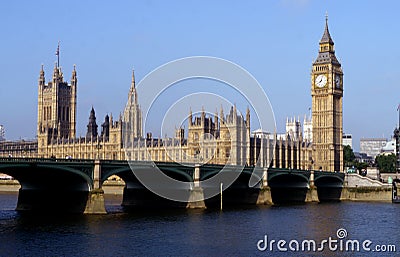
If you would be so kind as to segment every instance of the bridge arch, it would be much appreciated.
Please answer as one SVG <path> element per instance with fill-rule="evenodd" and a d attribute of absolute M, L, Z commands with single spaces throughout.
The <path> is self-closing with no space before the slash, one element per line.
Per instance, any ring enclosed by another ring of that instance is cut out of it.
<path fill-rule="evenodd" d="M 273 185 L 274 187 L 274 184 L 280 185 L 283 183 L 281 182 L 289 181 L 302 182 L 308 184 L 310 175 L 310 171 L 301 171 L 286 169 L 269 169 L 268 172 L 268 185 Z"/>
<path fill-rule="evenodd" d="M 251 181 L 256 181 L 260 182 L 262 181 L 261 177 L 254 171 L 254 167 L 230 166 L 212 166 L 210 165 L 205 167 L 202 172 L 200 167 L 200 184 L 204 191 L 205 200 L 206 206 L 213 208 L 220 207 L 222 196 L 223 206 L 237 206 L 252 205 L 256 204 L 261 186 L 261 182 L 250 186 Z M 224 181 L 228 181 L 232 184 L 225 184 Z M 223 190 L 222 195 L 221 194 L 221 185 Z M 211 178 L 215 177 L 215 179 Z"/>
<path fill-rule="evenodd" d="M 29 211 L 52 212 L 73 212 L 84 213 L 88 199 L 89 193 L 93 187 L 93 181 L 91 177 L 93 166 L 89 161 L 85 163 L 59 160 L 39 159 L 11 159 L 9 160 L 3 160 L 0 164 L 0 173 L 4 173 L 13 177 L 19 182 L 21 186 L 18 197 L 17 210 L 22 211 L 29 210 Z"/>
<path fill-rule="evenodd" d="M 74 180 L 82 185 L 87 184 L 80 189 L 90 191 L 93 186 L 93 180 L 89 176 L 89 175 L 79 170 L 70 167 L 58 165 L 52 165 L 18 164 L 4 165 L 0 165 L 0 172 L 11 176 L 15 179 L 21 184 L 21 188 L 34 186 L 34 184 L 39 184 L 40 186 L 57 187 L 62 187 L 68 183 L 62 183 L 62 179 L 69 179 Z M 56 179 L 53 181 L 50 179 Z"/>
<path fill-rule="evenodd" d="M 281 169 L 268 169 L 268 184 L 271 190 L 271 195 L 273 203 L 276 204 L 295 202 L 304 203 L 306 198 L 307 191 L 309 186 L 310 171 L 301 170 Z"/>
<path fill-rule="evenodd" d="M 321 202 L 340 201 L 341 195 L 343 189 L 344 179 L 344 173 L 325 172 L 321 172 L 317 171 L 319 172 L 314 172 L 314 185 L 316 186 L 319 200 Z"/>
<path fill-rule="evenodd" d="M 322 176 L 315 177 L 314 182 L 314 183 L 317 187 L 320 186 L 330 186 L 328 185 L 335 186 L 339 186 L 337 185 L 343 186 L 344 180 L 344 178 L 340 176 L 338 176 L 334 174 L 330 175 L 329 174 L 325 174 Z"/>
<path fill-rule="evenodd" d="M 190 174 L 183 170 L 179 168 L 168 167 L 164 167 L 160 166 L 159 169 L 165 174 L 175 179 L 185 182 L 193 182 L 193 178 Z"/>
<path fill-rule="evenodd" d="M 115 175 L 121 178 L 124 182 L 128 179 L 126 173 L 130 173 L 132 172 L 129 166 L 125 167 L 118 167 L 114 169 L 108 169 L 101 173 L 101 184 L 102 184 L 110 177 L 114 175 Z"/>
<path fill-rule="evenodd" d="M 192 168 L 170 163 L 157 163 L 157 164 L 146 162 L 114 162 L 104 163 L 101 167 L 101 183 L 104 183 L 111 175 L 116 175 L 122 179 L 125 183 L 123 194 L 122 206 L 127 210 L 139 208 L 155 208 L 177 206 L 182 207 L 186 207 L 187 202 L 178 202 L 167 199 L 158 194 L 150 188 L 146 187 L 146 185 L 142 184 L 138 177 L 141 173 L 150 172 L 150 177 L 153 172 L 163 172 L 165 175 L 177 180 L 185 182 L 192 182 L 193 180 L 190 172 Z M 155 185 L 166 190 L 174 191 L 187 195 L 187 199 L 189 199 L 189 191 L 182 188 L 171 188 L 167 185 L 155 181 Z M 136 176 L 137 172 L 139 175 Z"/>
<path fill-rule="evenodd" d="M 239 175 L 233 183 L 241 181 L 247 181 L 247 185 L 250 180 L 251 177 L 255 177 L 256 181 L 261 181 L 262 177 L 261 177 L 257 174 L 253 172 L 253 169 L 249 169 L 248 168 L 241 170 Z M 204 181 L 211 178 L 211 177 L 215 176 L 221 172 L 226 173 L 231 173 L 236 176 L 238 171 L 232 170 L 224 170 L 216 169 L 216 170 L 205 172 L 203 172 L 201 177 L 200 178 L 201 181 Z"/>
<path fill-rule="evenodd" d="M 109 167 L 103 172 L 101 177 L 102 183 L 106 180 L 112 175 L 116 175 L 120 177 L 126 182 L 129 180 L 132 180 L 133 176 L 137 181 L 136 175 L 135 177 L 134 172 L 133 170 L 136 168 L 132 165 L 130 166 L 126 166 L 113 168 Z M 178 180 L 186 182 L 193 182 L 193 179 L 191 175 L 183 170 L 178 168 L 162 166 L 158 167 L 164 174 Z M 142 171 L 148 169 L 154 170 L 156 168 L 152 166 L 145 166 L 141 165 L 137 167 Z"/>

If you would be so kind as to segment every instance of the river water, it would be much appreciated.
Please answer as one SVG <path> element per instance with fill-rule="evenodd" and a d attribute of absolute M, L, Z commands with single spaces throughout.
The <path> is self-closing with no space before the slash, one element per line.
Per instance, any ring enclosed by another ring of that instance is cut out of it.
<path fill-rule="evenodd" d="M 278 206 L 268 206 L 219 210 L 159 210 L 124 213 L 120 205 L 121 198 L 108 196 L 106 202 L 109 215 L 46 215 L 18 213 L 14 211 L 18 194 L 11 194 L 0 194 L 0 256 L 289 256 L 398 256 L 400 251 L 400 229 L 398 225 L 400 206 L 389 203 L 351 202 Z M 358 241 L 360 250 L 349 248 L 347 252 L 345 246 L 348 240 Z M 302 243 L 306 240 L 314 240 L 317 245 L 315 251 L 307 245 L 302 250 Z M 388 249 L 395 245 L 397 252 L 376 253 L 375 245 L 382 249 Z M 286 244 L 281 245 L 280 250 L 274 242 L 270 248 L 271 240 L 285 240 Z M 330 236 L 332 240 L 330 249 L 328 243 L 320 244 L 324 240 L 329 240 Z M 336 235 L 339 229 L 347 234 Z M 366 249 L 361 247 L 368 239 L 367 244 Z M 295 248 L 297 242 L 300 248 Z M 280 251 L 286 248 L 287 252 Z"/>

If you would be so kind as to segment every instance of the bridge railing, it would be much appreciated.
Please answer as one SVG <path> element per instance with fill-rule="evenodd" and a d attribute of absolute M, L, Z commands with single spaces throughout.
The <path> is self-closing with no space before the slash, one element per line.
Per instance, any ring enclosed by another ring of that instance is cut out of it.
<path fill-rule="evenodd" d="M 95 160 L 85 159 L 74 159 L 68 158 L 62 159 L 58 158 L 38 158 L 20 157 L 0 157 L 0 162 L 30 162 L 34 163 L 35 162 L 70 162 L 89 163 L 93 163 L 94 161 Z"/>

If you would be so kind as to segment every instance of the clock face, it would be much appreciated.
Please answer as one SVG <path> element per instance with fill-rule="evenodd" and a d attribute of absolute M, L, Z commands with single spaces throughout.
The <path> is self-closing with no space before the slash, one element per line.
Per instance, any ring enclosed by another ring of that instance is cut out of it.
<path fill-rule="evenodd" d="M 315 83 L 317 87 L 321 88 L 325 86 L 327 82 L 327 78 L 326 75 L 324 75 L 320 74 L 322 75 L 318 75 L 315 80 Z"/>
<path fill-rule="evenodd" d="M 337 88 L 340 88 L 340 84 L 341 80 L 340 75 L 336 74 L 335 77 L 335 84 Z"/>

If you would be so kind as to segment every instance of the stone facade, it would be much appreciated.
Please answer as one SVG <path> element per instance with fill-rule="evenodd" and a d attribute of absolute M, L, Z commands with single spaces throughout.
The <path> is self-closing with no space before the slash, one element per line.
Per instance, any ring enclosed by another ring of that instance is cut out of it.
<path fill-rule="evenodd" d="M 114 122 L 112 118 L 105 118 L 109 126 L 103 127 L 103 131 L 107 131 L 107 135 L 98 135 L 94 108 L 92 108 L 88 126 L 88 130 L 86 137 L 76 138 L 76 109 L 77 87 L 77 74 L 75 66 L 73 70 L 70 85 L 65 81 L 60 67 L 56 65 L 53 70 L 52 81 L 46 85 L 43 65 L 39 75 L 38 92 L 38 128 L 37 157 L 43 157 L 94 159 L 98 158 L 107 159 L 124 159 L 121 148 L 122 132 L 122 116 L 118 121 Z"/>
<path fill-rule="evenodd" d="M 343 171 L 343 147 L 342 143 L 343 125 L 342 115 L 343 77 L 343 72 L 340 64 L 335 55 L 334 44 L 329 32 L 327 17 L 326 20 L 325 30 L 319 45 L 319 53 L 317 58 L 312 65 L 311 80 L 312 110 L 312 125 L 313 129 L 312 133 L 313 147 L 316 153 L 313 157 L 316 168 L 329 171 Z"/>
<path fill-rule="evenodd" d="M 62 158 L 132 160 L 151 160 L 164 162 L 201 163 L 240 165 L 254 165 L 308 169 L 312 169 L 312 162 L 310 142 L 303 140 L 301 132 L 297 131 L 295 136 L 287 134 L 279 139 L 277 135 L 265 137 L 251 137 L 250 128 L 250 110 L 246 109 L 246 118 L 239 114 L 234 105 L 226 116 L 223 109 L 213 115 L 207 115 L 203 109 L 198 116 L 193 116 L 191 110 L 189 114 L 187 138 L 185 138 L 185 130 L 181 128 L 177 129 L 175 137 L 167 138 L 155 138 L 148 132 L 146 137 L 142 137 L 142 115 L 135 86 L 135 79 L 133 73 L 131 87 L 128 94 L 128 102 L 123 115 L 115 122 L 112 117 L 106 116 L 101 126 L 98 125 L 95 111 L 93 107 L 90 112 L 86 136 L 81 138 L 71 137 L 75 132 L 66 131 L 59 133 L 59 126 L 62 122 L 62 116 L 57 116 L 58 123 L 51 120 L 51 126 L 44 117 L 43 113 L 47 112 L 48 105 L 41 105 L 39 99 L 39 105 L 43 109 L 38 111 L 38 128 L 40 128 L 38 136 L 38 151 L 37 156 L 47 158 L 53 157 Z M 55 67 L 53 78 L 57 78 L 61 72 Z M 54 102 L 51 97 L 58 97 L 51 94 L 45 99 L 50 103 Z M 72 110 L 72 100 L 71 104 L 65 103 L 63 107 L 71 107 L 66 110 Z M 61 76 L 56 82 L 64 83 Z M 44 87 L 39 82 L 39 92 Z M 73 77 L 77 75 L 75 68 Z M 40 78 L 44 72 L 40 71 Z M 75 89 L 78 83 L 74 83 Z"/>
<path fill-rule="evenodd" d="M 45 143 L 58 138 L 75 138 L 76 132 L 76 104 L 77 82 L 77 75 L 75 67 L 72 73 L 71 82 L 69 85 L 65 80 L 60 66 L 55 65 L 51 82 L 45 84 L 45 74 L 42 66 L 39 77 L 38 86 L 38 116 L 37 133 L 40 146 L 41 145 L 45 145 Z"/>
<path fill-rule="evenodd" d="M 29 157 L 37 157 L 38 147 L 37 141 L 35 140 L 19 140 L 17 141 L 4 141 L 0 142 L 0 157 L 16 157 L 20 158 Z"/>
<path fill-rule="evenodd" d="M 86 136 L 76 138 L 76 119 L 77 73 L 74 67 L 69 85 L 64 79 L 61 69 L 57 63 L 54 68 L 51 82 L 46 85 L 43 67 L 40 71 L 38 86 L 38 109 L 37 138 L 35 151 L 31 151 L 29 157 L 126 160 L 149 160 L 165 162 L 226 164 L 299 169 L 320 169 L 331 171 L 343 171 L 342 134 L 342 113 L 343 73 L 334 53 L 333 43 L 326 24 L 324 34 L 319 44 L 320 48 L 317 60 L 313 63 L 311 76 L 312 82 L 312 118 L 305 117 L 302 132 L 299 118 L 287 121 L 285 134 L 256 130 L 250 134 L 250 111 L 248 108 L 244 118 L 233 105 L 226 116 L 220 108 L 219 114 L 209 115 L 203 110 L 196 116 L 189 112 L 187 137 L 184 128 L 178 128 L 173 138 L 154 138 L 150 132 L 143 136 L 142 115 L 136 90 L 134 71 L 128 97 L 128 102 L 123 113 L 114 121 L 112 115 L 105 117 L 104 122 L 98 125 L 94 107 L 90 112 Z M 0 156 L 7 156 L 12 153 L 22 157 L 21 151 L 0 146 Z M 18 149 L 24 149 L 25 143 L 14 142 Z"/>
<path fill-rule="evenodd" d="M 292 118 L 287 118 L 286 125 L 286 134 L 288 135 L 295 140 L 299 140 L 301 132 L 301 123 L 298 117 L 297 121 L 295 116 Z"/>
<path fill-rule="evenodd" d="M 135 138 L 133 144 L 126 145 L 125 150 L 127 154 L 127 158 L 131 160 L 138 160 L 171 161 L 182 163 L 204 163 L 217 164 L 248 165 L 250 162 L 250 129 L 249 122 L 250 114 L 247 110 L 247 120 L 237 113 L 236 108 L 232 107 L 229 114 L 224 116 L 222 108 L 219 117 L 216 113 L 213 117 L 208 117 L 203 109 L 199 117 L 193 117 L 192 112 L 189 113 L 188 128 L 188 138 L 184 138 L 185 132 L 183 128 L 176 129 L 175 138 L 153 138 L 150 132 L 146 138 Z"/>

